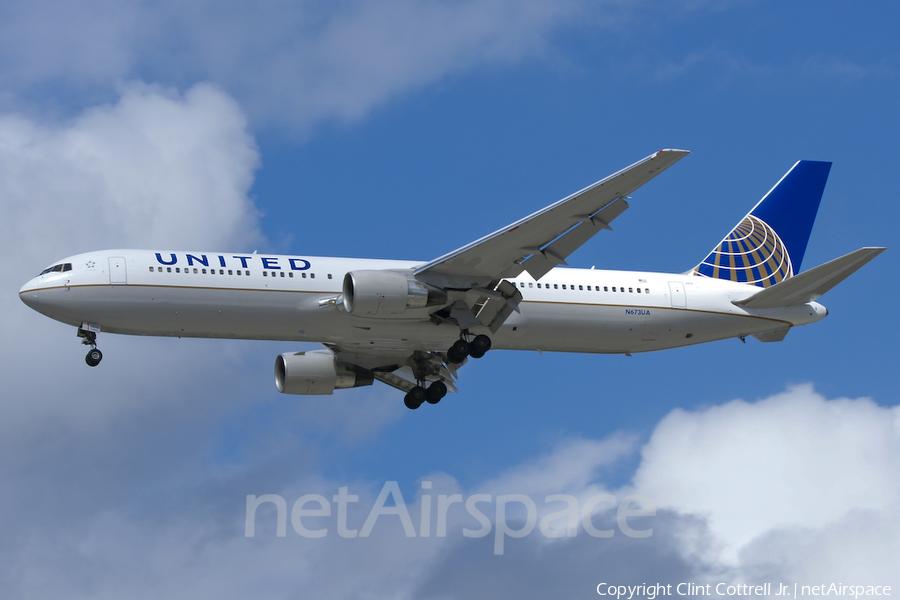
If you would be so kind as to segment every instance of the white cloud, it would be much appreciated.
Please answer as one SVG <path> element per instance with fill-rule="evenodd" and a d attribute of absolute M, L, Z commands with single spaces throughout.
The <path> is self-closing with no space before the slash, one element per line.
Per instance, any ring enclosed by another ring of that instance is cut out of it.
<path fill-rule="evenodd" d="M 41 597 L 64 592 L 67 597 L 116 598 L 136 592 L 174 598 L 203 596 L 240 597 L 263 591 L 268 597 L 291 597 L 301 587 L 306 594 L 336 598 L 456 598 L 510 594 L 525 598 L 590 595 L 600 581 L 622 584 L 722 581 L 744 583 L 779 581 L 815 584 L 828 581 L 896 586 L 900 521 L 897 506 L 897 408 L 881 407 L 868 400 L 826 399 L 802 385 L 756 403 L 736 401 L 696 411 L 675 410 L 658 424 L 645 447 L 632 485 L 610 490 L 603 482 L 606 470 L 635 451 L 634 439 L 619 434 L 603 440 L 572 440 L 466 491 L 450 474 L 434 473 L 422 478 L 431 482 L 433 524 L 438 494 L 529 494 L 540 506 L 546 493 L 568 493 L 579 497 L 605 490 L 619 498 L 638 491 L 651 497 L 659 507 L 651 538 L 592 538 L 580 529 L 577 537 L 546 540 L 537 529 L 523 539 L 506 539 L 504 556 L 493 555 L 494 535 L 466 539 L 460 530 L 478 525 L 465 511 L 450 511 L 447 538 L 414 538 L 406 538 L 397 516 L 382 516 L 369 538 L 344 539 L 335 534 L 335 515 L 313 526 L 329 527 L 330 535 L 320 539 L 304 539 L 289 527 L 286 538 L 275 537 L 273 512 L 258 514 L 255 538 L 243 537 L 245 494 L 281 493 L 289 506 L 303 494 L 316 493 L 330 498 L 342 485 L 361 498 L 350 510 L 350 526 L 359 530 L 384 482 L 324 478 L 314 470 L 266 469 L 266 461 L 250 469 L 223 471 L 202 463 L 198 449 L 183 445 L 144 485 L 133 478 L 104 482 L 109 465 L 98 468 L 106 496 L 93 508 L 66 494 L 68 522 L 55 519 L 24 532 L 18 527 L 9 527 L 19 552 L 5 556 L 0 580 L 11 581 L 19 597 Z M 422 489 L 401 481 L 413 525 L 419 529 Z M 593 516 L 599 528 L 615 527 L 614 508 Z M 46 498 L 38 511 L 59 511 L 65 504 Z M 138 443 L 142 453 L 153 453 L 160 445 L 149 438 Z M 56 484 L 66 493 L 79 488 L 64 477 Z M 163 473 L 178 461 L 190 463 L 190 469 Z M 725 560 L 706 549 L 725 547 Z M 20 505 L 13 514 L 34 516 Z M 493 521 L 492 503 L 481 507 Z"/>
<path fill-rule="evenodd" d="M 16 114 L 0 115 L 0 199 L 5 216 L 2 227 L 4 250 L 41 259 L 28 267 L 36 271 L 43 263 L 73 252 L 73 239 L 81 250 L 120 246 L 133 247 L 241 247 L 259 241 L 257 215 L 248 194 L 260 157 L 243 115 L 234 101 L 214 86 L 199 84 L 182 94 L 137 84 L 126 87 L 115 104 L 91 108 L 69 122 L 48 125 Z"/>
<path fill-rule="evenodd" d="M 227 88 L 260 121 L 304 130 L 326 119 L 349 120 L 358 118 L 388 100 L 451 75 L 483 66 L 514 63 L 528 57 L 547 55 L 554 35 L 564 27 L 589 23 L 608 29 L 632 9 L 633 3 L 616 0 L 594 3 L 583 0 L 563 0 L 556 2 L 501 0 L 353 0 L 337 3 L 283 1 L 260 4 L 209 1 L 141 3 L 93 0 L 75 5 L 57 0 L 39 0 L 0 8 L 0 82 L 15 95 L 38 97 L 49 85 L 81 98 L 107 93 L 110 81 L 141 78 L 184 87 L 198 80 L 213 80 Z"/>
<path fill-rule="evenodd" d="M 826 400 L 806 384 L 759 402 L 749 403 L 739 400 L 698 412 L 674 411 L 658 425 L 642 453 L 643 461 L 634 478 L 635 488 L 654 498 L 664 508 L 706 517 L 713 533 L 725 546 L 725 558 L 734 559 L 741 548 L 756 538 L 777 528 L 819 528 L 828 526 L 856 510 L 884 511 L 900 504 L 900 409 L 880 407 L 870 400 Z"/>
<path fill-rule="evenodd" d="M 239 248 L 261 241 L 255 207 L 248 195 L 260 157 L 242 112 L 231 98 L 212 85 L 200 84 L 182 94 L 137 84 L 125 87 L 116 103 L 90 108 L 68 122 L 41 123 L 20 114 L 0 114 L 0 250 L 6 258 L 0 311 L 11 318 L 4 326 L 6 337 L 16 343 L 3 345 L 0 356 L 6 371 L 5 396 L 17 400 L 6 405 L 1 425 L 7 444 L 41 421 L 45 426 L 104 428 L 108 418 L 127 407 L 138 407 L 152 397 L 161 402 L 184 393 L 178 382 L 189 375 L 193 355 L 205 343 L 173 345 L 172 341 L 149 340 L 109 365 L 111 377 L 93 379 L 84 371 L 74 331 L 28 310 L 18 299 L 17 289 L 52 261 L 83 251 L 114 247 L 164 247 Z M 210 376 L 241 360 L 223 344 L 215 352 L 219 359 L 207 372 Z M 152 391 L 122 383 L 146 381 L 150 365 L 156 373 L 166 373 Z M 54 383 L 69 380 L 74 388 L 70 397 L 60 396 Z M 135 346 L 135 340 L 109 340 L 112 346 Z"/>

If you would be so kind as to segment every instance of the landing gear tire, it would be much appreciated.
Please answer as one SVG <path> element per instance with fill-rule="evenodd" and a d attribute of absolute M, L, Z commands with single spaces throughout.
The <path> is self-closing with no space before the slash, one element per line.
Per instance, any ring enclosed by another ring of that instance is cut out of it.
<path fill-rule="evenodd" d="M 447 353 L 448 360 L 453 363 L 459 363 L 463 362 L 470 352 L 470 345 L 465 339 L 459 339 L 450 348 Z"/>
<path fill-rule="evenodd" d="M 85 361 L 88 366 L 95 367 L 101 362 L 102 358 L 102 353 L 98 349 L 94 348 L 86 354 Z"/>
<path fill-rule="evenodd" d="M 447 386 L 441 381 L 436 381 L 428 387 L 426 394 L 426 401 L 431 404 L 436 404 L 447 394 Z"/>
<path fill-rule="evenodd" d="M 406 407 L 413 410 L 418 409 L 428 396 L 426 390 L 420 386 L 416 386 L 407 393 L 404 399 L 404 403 Z"/>
<path fill-rule="evenodd" d="M 492 345 L 491 339 L 486 335 L 480 334 L 473 339 L 470 345 L 470 356 L 477 358 L 481 357 L 491 349 Z"/>

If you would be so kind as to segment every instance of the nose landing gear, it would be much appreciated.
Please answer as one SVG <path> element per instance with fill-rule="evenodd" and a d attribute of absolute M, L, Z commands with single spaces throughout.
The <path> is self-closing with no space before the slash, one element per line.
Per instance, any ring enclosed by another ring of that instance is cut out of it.
<path fill-rule="evenodd" d="M 95 332 L 83 329 L 78 329 L 77 332 L 78 337 L 82 338 L 82 344 L 92 346 L 85 357 L 85 361 L 88 366 L 95 367 L 102 361 L 102 353 L 97 347 Z"/>

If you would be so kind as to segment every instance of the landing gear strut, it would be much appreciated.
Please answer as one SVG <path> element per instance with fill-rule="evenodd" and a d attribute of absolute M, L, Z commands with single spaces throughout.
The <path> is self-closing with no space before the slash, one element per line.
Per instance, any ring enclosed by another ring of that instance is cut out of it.
<path fill-rule="evenodd" d="M 95 367 L 102 361 L 102 352 L 97 348 L 96 337 L 96 333 L 92 331 L 88 331 L 83 329 L 78 329 L 77 332 L 78 337 L 82 338 L 82 344 L 92 346 L 85 357 L 85 361 L 88 366 Z"/>
<path fill-rule="evenodd" d="M 477 359 L 483 357 L 493 344 L 487 335 L 479 334 L 470 342 L 463 338 L 456 341 L 447 352 L 447 357 L 450 363 L 462 363 L 468 355 Z"/>

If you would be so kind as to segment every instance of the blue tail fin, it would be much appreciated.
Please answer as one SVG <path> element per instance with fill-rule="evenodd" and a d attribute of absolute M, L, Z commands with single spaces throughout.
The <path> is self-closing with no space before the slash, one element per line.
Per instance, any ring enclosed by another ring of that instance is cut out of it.
<path fill-rule="evenodd" d="M 746 283 L 763 287 L 769 287 L 798 273 L 806 248 L 831 166 L 831 162 L 799 161 L 782 178 L 725 238 L 693 271 L 694 275 Z"/>

